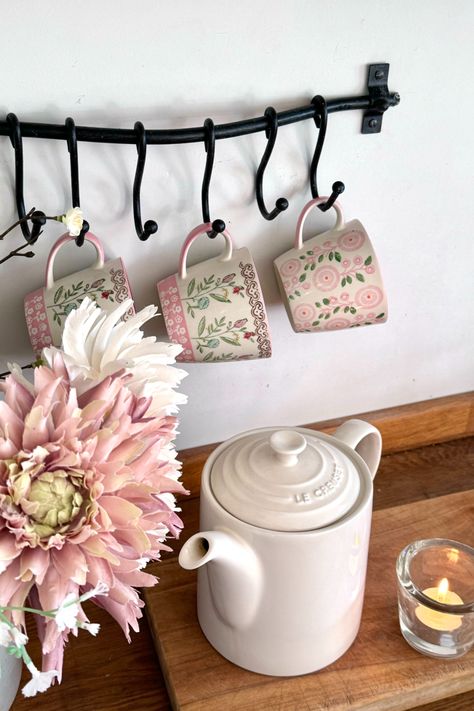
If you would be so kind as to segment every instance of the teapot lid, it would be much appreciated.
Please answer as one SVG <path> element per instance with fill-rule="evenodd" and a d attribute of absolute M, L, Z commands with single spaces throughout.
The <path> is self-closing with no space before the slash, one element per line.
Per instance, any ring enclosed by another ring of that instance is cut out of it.
<path fill-rule="evenodd" d="M 249 524 L 277 531 L 305 531 L 319 528 L 332 524 L 344 516 L 356 503 L 361 489 L 360 466 L 360 457 L 349 447 L 333 437 L 301 428 L 266 428 L 248 432 L 230 440 L 222 449 L 213 463 L 210 475 L 211 490 L 218 501 L 230 514 Z"/>

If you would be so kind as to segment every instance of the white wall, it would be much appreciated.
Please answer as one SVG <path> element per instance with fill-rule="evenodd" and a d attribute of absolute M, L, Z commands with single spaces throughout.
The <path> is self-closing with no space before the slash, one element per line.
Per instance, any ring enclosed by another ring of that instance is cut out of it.
<path fill-rule="evenodd" d="M 20 0 L 0 5 L 1 116 L 12 110 L 23 120 L 61 122 L 71 114 L 78 124 L 131 127 L 138 118 L 151 128 L 199 125 L 210 114 L 218 123 L 261 114 L 269 103 L 282 110 L 305 102 L 318 92 L 329 98 L 364 93 L 367 63 L 390 61 L 390 90 L 401 92 L 401 105 L 387 112 L 380 135 L 360 134 L 361 112 L 331 114 L 319 178 L 321 188 L 340 178 L 347 186 L 342 202 L 347 217 L 361 219 L 375 243 L 390 298 L 390 316 L 387 325 L 310 335 L 292 333 L 272 273 L 272 259 L 290 246 L 298 213 L 309 197 L 307 170 L 317 133 L 312 121 L 281 128 L 264 187 L 268 202 L 283 194 L 290 199 L 290 208 L 272 224 L 261 219 L 254 198 L 254 172 L 264 146 L 263 134 L 218 142 L 211 194 L 211 215 L 225 219 L 238 245 L 247 245 L 255 256 L 268 306 L 274 349 L 273 359 L 239 363 L 191 365 L 184 387 L 190 402 L 182 411 L 180 447 L 220 440 L 245 428 L 280 423 L 296 424 L 464 391 L 474 387 L 472 323 L 473 284 L 472 135 L 473 99 L 469 89 L 474 5 L 470 0 L 338 0 L 262 0 L 216 0 L 128 3 L 111 0 L 50 0 L 41 4 Z M 143 219 L 157 219 L 160 233 L 146 243 L 139 243 L 133 229 L 131 190 L 136 158 L 135 147 L 80 144 L 81 198 L 92 231 L 103 239 L 109 256 L 124 256 L 139 307 L 156 300 L 155 281 L 175 271 L 179 248 L 187 232 L 200 221 L 200 187 L 204 158 L 203 145 L 150 147 L 143 187 Z M 60 230 L 50 223 L 33 260 L 15 259 L 0 267 L 1 317 L 0 370 L 12 357 L 25 364 L 30 356 L 22 308 L 23 294 L 41 285 L 47 252 Z M 65 143 L 24 139 L 26 203 L 54 215 L 70 206 L 67 150 Z M 7 138 L 0 138 L 0 227 L 7 226 L 15 217 L 12 187 L 13 151 Z M 64 273 L 86 266 L 91 254 L 71 246 L 60 264 Z M 220 248 L 204 239 L 192 256 L 205 259 Z M 19 232 L 0 248 L 0 256 L 21 242 Z M 328 227 L 332 217 L 320 215 L 312 223 Z"/>

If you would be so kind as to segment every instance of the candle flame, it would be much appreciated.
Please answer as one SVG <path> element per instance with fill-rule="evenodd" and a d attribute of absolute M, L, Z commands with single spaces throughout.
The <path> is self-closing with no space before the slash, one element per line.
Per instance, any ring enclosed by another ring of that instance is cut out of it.
<path fill-rule="evenodd" d="M 439 602 L 445 602 L 449 588 L 449 583 L 447 578 L 442 578 L 438 586 L 438 598 Z"/>

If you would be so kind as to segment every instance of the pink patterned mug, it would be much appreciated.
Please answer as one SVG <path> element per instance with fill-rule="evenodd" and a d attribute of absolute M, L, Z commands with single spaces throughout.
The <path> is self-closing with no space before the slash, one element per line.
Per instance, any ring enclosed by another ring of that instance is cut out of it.
<path fill-rule="evenodd" d="M 47 262 L 45 280 L 46 286 L 28 294 L 24 301 L 26 321 L 30 340 L 34 351 L 38 356 L 44 347 L 52 345 L 60 346 L 64 321 L 68 314 L 78 306 L 86 296 L 97 302 L 105 311 L 111 311 L 117 304 L 132 296 L 129 283 L 121 257 L 104 263 L 104 252 L 101 242 L 89 231 L 84 238 L 95 247 L 97 255 L 95 263 L 90 267 L 74 273 L 55 281 L 53 273 L 54 260 L 60 248 L 75 238 L 67 234 L 60 237 L 51 249 Z M 135 313 L 132 306 L 124 316 L 124 321 Z"/>
<path fill-rule="evenodd" d="M 274 260 L 275 271 L 280 290 L 290 321 L 295 332 L 309 332 L 335 330 L 385 322 L 387 318 L 387 300 L 377 259 L 369 238 L 362 224 L 356 219 L 345 224 L 340 205 L 336 202 L 333 206 L 337 214 L 337 219 L 334 227 L 303 242 L 302 232 L 305 220 L 314 207 L 328 200 L 327 196 L 310 200 L 302 210 L 297 223 L 294 248 Z"/>
<path fill-rule="evenodd" d="M 186 263 L 189 250 L 193 241 L 213 228 L 209 222 L 192 229 L 185 241 L 180 256 L 178 273 L 158 282 L 157 287 L 167 331 L 172 342 L 182 344 L 183 351 L 176 360 L 192 362 L 197 361 L 211 362 L 271 357 L 271 345 L 267 318 L 258 277 L 251 255 L 246 248 L 234 250 L 231 237 L 227 230 L 222 233 L 225 240 L 225 249 L 219 257 L 209 259 L 188 268 Z"/>

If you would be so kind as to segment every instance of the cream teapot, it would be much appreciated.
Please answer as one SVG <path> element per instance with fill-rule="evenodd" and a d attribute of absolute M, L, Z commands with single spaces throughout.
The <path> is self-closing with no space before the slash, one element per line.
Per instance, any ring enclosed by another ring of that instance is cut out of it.
<path fill-rule="evenodd" d="M 240 666 L 258 673 L 279 676 L 300 675 L 323 668 L 339 658 L 353 644 L 359 628 L 363 602 L 372 510 L 373 481 L 381 456 L 381 435 L 375 427 L 360 420 L 348 420 L 332 436 L 302 428 L 264 428 L 243 433 L 220 445 L 207 460 L 202 474 L 200 524 L 201 532 L 191 537 L 182 548 L 179 559 L 182 568 L 198 569 L 197 607 L 199 623 L 209 642 L 226 658 Z"/>

